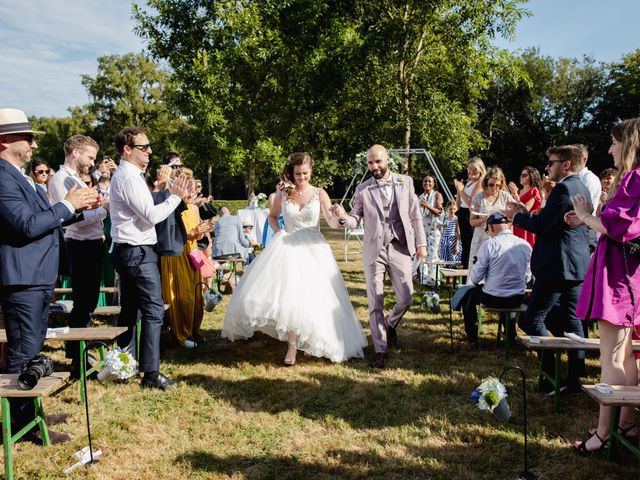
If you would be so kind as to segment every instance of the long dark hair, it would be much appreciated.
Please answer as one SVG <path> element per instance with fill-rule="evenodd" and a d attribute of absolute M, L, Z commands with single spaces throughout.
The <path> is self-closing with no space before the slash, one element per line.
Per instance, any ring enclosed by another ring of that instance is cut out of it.
<path fill-rule="evenodd" d="M 284 193 L 287 199 L 291 200 L 295 186 L 294 175 L 294 170 L 295 166 L 307 164 L 312 170 L 314 163 L 312 158 L 307 152 L 294 152 L 289 155 L 283 171 L 282 177 L 286 184 L 284 191 Z"/>
<path fill-rule="evenodd" d="M 541 189 L 542 181 L 539 171 L 535 168 L 531 166 L 525 166 L 521 171 L 526 171 L 529 175 L 529 179 L 530 187 L 534 187 L 539 190 Z"/>
<path fill-rule="evenodd" d="M 36 179 L 35 170 L 38 166 L 43 165 L 47 167 L 50 171 L 50 167 L 46 161 L 40 158 L 35 158 L 30 162 L 29 167 L 30 176 L 35 180 Z"/>

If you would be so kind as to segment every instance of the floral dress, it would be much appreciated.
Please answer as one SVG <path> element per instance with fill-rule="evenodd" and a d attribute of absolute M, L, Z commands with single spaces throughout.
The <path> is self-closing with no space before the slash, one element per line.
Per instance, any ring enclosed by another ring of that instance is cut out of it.
<path fill-rule="evenodd" d="M 422 264 L 422 269 L 421 282 L 426 285 L 435 286 L 436 282 L 436 265 L 428 264 L 439 259 L 438 255 L 440 246 L 442 222 L 441 217 L 434 214 L 426 207 L 420 206 L 420 210 L 422 217 L 422 221 L 426 239 L 426 255 Z M 432 190 L 429 195 L 421 194 L 418 198 L 420 204 L 425 198 L 427 202 L 432 208 L 436 205 L 437 193 Z"/>
<path fill-rule="evenodd" d="M 508 203 L 513 201 L 512 196 L 504 190 L 500 190 L 496 199 L 492 204 L 486 200 L 484 192 L 482 190 L 472 198 L 471 211 L 471 216 L 476 212 L 487 216 L 496 211 L 504 211 Z M 470 251 L 469 262 L 468 269 L 472 266 L 478 251 L 482 243 L 490 237 L 485 231 L 485 223 L 478 227 L 474 227 L 474 231 Z"/>

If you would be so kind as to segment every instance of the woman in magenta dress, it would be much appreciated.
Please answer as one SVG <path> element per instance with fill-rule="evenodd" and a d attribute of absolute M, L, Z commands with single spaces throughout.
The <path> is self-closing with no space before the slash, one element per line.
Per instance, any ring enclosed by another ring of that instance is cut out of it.
<path fill-rule="evenodd" d="M 631 341 L 635 325 L 640 324 L 640 257 L 625 253 L 620 244 L 640 236 L 640 118 L 623 121 L 612 129 L 612 144 L 609 150 L 618 171 L 614 184 L 602 209 L 600 218 L 591 214 L 592 208 L 589 200 L 579 195 L 573 198 L 574 210 L 566 215 L 566 221 L 573 226 L 584 223 L 601 234 L 581 291 L 576 311 L 577 315 L 584 319 L 597 319 L 600 333 L 601 382 L 613 385 L 638 386 L 638 374 Z M 578 453 L 585 455 L 606 449 L 611 431 L 612 407 L 601 407 L 597 429 L 589 432 L 590 436 L 586 440 L 573 444 Z M 618 429 L 623 435 L 636 436 L 638 432 L 635 422 L 635 411 L 631 408 L 622 408 Z"/>
<path fill-rule="evenodd" d="M 518 198 L 527 208 L 529 212 L 535 212 L 541 207 L 542 199 L 540 190 L 542 181 L 538 170 L 531 166 L 527 166 L 522 169 L 520 176 L 520 183 L 523 189 L 518 189 L 514 182 L 510 182 L 508 187 L 513 197 Z M 513 225 L 513 234 L 527 241 L 533 249 L 535 241 L 535 234 Z"/>

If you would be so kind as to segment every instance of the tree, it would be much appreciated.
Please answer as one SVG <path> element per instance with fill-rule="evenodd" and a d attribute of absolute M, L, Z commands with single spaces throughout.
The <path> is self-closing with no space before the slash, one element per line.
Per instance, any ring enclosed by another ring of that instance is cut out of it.
<path fill-rule="evenodd" d="M 148 130 L 156 159 L 168 151 L 178 149 L 185 144 L 181 143 L 182 133 L 190 128 L 182 118 L 170 110 L 164 96 L 169 76 L 167 71 L 140 54 L 129 53 L 122 55 L 110 55 L 99 57 L 96 77 L 83 75 L 82 80 L 90 99 L 90 103 L 82 108 L 96 120 L 92 135 L 101 146 L 103 153 L 116 156 L 113 138 L 118 131 L 127 126 L 140 126 Z"/>
<path fill-rule="evenodd" d="M 214 170 L 246 174 L 248 193 L 254 190 L 262 159 L 257 156 L 259 142 L 265 142 L 285 151 L 308 150 L 317 158 L 316 171 L 324 182 L 336 174 L 350 172 L 356 152 L 376 141 L 392 146 L 425 145 L 456 169 L 471 149 L 484 143 L 474 125 L 477 101 L 485 92 L 493 66 L 499 61 L 487 41 L 497 33 L 509 34 L 524 11 L 518 7 L 522 0 L 474 0 L 452 5 L 450 1 L 386 0 L 378 2 L 355 0 L 336 2 L 313 0 L 283 2 L 275 0 L 188 1 L 149 0 L 146 8 L 134 6 L 138 33 L 149 41 L 149 52 L 157 59 L 166 61 L 172 69 L 173 100 L 177 108 L 198 127 L 198 134 L 216 157 Z"/>

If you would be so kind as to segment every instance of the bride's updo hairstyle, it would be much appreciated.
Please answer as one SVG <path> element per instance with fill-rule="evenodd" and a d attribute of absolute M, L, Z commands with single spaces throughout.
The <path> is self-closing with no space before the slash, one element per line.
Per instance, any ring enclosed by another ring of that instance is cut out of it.
<path fill-rule="evenodd" d="M 288 200 L 291 200 L 295 188 L 294 171 L 294 167 L 300 165 L 308 165 L 310 169 L 313 169 L 314 162 L 311 156 L 305 152 L 296 152 L 290 154 L 285 165 L 282 176 L 285 183 L 284 194 Z"/>

